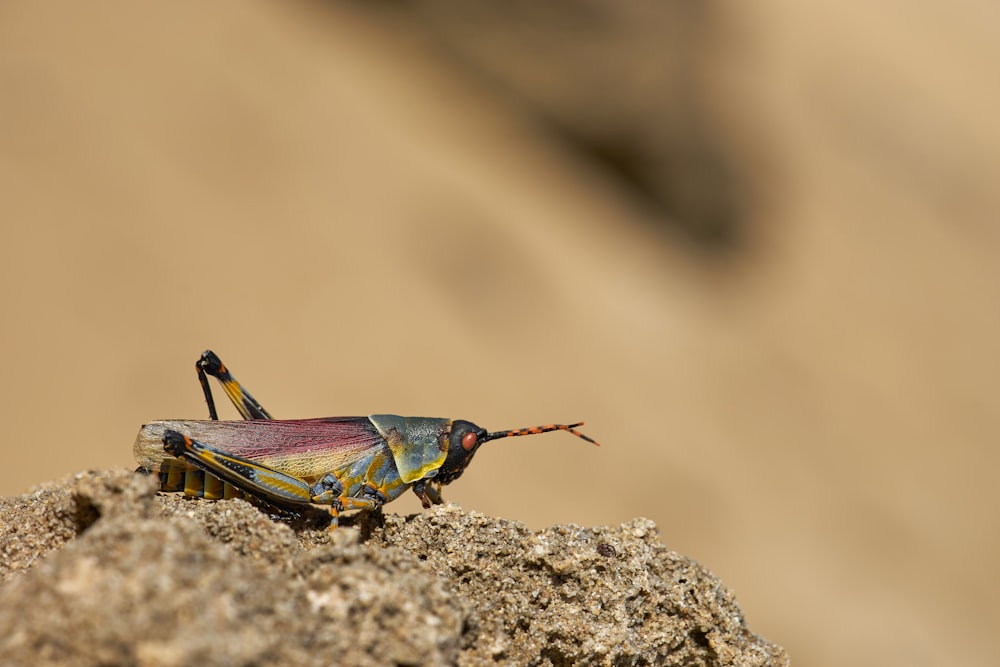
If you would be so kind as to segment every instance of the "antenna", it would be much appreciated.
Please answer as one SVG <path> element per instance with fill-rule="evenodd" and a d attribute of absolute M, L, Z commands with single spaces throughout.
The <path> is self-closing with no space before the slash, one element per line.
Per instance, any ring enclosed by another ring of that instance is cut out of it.
<path fill-rule="evenodd" d="M 580 438 L 595 445 L 600 446 L 597 442 L 588 436 L 576 430 L 576 428 L 583 425 L 583 422 L 571 424 L 553 424 L 488 433 L 486 437 L 481 441 L 485 442 L 491 440 L 509 437 L 521 436 L 539 434 L 554 431 L 567 431 Z"/>

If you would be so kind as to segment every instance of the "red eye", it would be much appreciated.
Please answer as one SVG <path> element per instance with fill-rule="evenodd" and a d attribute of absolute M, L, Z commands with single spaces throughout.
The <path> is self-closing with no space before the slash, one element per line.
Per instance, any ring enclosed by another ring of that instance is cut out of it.
<path fill-rule="evenodd" d="M 477 435 L 473 432 L 467 432 L 463 437 L 461 442 L 462 446 L 465 450 L 470 451 L 476 446 L 477 442 Z"/>

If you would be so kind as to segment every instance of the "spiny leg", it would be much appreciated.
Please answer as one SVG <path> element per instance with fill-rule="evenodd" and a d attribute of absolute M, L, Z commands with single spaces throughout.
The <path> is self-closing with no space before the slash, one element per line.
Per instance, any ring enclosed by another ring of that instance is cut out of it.
<path fill-rule="evenodd" d="M 263 408 L 251 394 L 238 383 L 215 353 L 210 350 L 206 350 L 196 363 L 197 374 L 208 406 L 210 419 L 219 420 L 207 375 L 214 377 L 219 381 L 227 395 L 244 419 L 272 419 L 271 415 Z"/>
<path fill-rule="evenodd" d="M 302 479 L 210 446 L 168 429 L 163 433 L 163 447 L 166 452 L 203 470 L 235 486 L 244 492 L 276 506 L 297 509 L 314 503 L 314 498 L 310 485 Z"/>
<path fill-rule="evenodd" d="M 329 505 L 322 506 L 329 512 L 331 522 L 329 528 L 331 531 L 336 529 L 339 524 L 339 515 L 341 512 L 354 510 L 375 510 L 379 508 L 382 503 L 368 498 L 357 498 L 346 496 L 335 498 Z"/>
<path fill-rule="evenodd" d="M 351 510 L 375 510 L 382 504 L 382 500 L 376 496 L 371 495 L 367 497 L 359 498 L 344 495 L 345 485 L 343 481 L 337 477 L 335 473 L 329 473 L 312 487 L 313 502 L 316 507 L 325 507 L 329 512 L 331 520 L 331 530 L 338 525 L 340 512 Z"/>

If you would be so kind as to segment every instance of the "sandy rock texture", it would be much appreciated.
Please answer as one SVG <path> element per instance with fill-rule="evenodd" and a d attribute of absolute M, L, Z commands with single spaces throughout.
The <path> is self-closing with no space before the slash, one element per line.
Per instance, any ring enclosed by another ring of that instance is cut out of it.
<path fill-rule="evenodd" d="M 474 665 L 487 663 L 534 665 L 788 665 L 785 650 L 750 632 L 732 593 L 704 567 L 664 547 L 653 522 L 640 518 L 616 527 L 589 528 L 567 525 L 532 532 L 519 523 L 486 517 L 448 504 L 407 518 L 390 513 L 363 518 L 330 534 L 315 517 L 280 521 L 242 500 L 210 502 L 156 494 L 152 480 L 124 470 L 83 473 L 0 503 L 0 654 L 4 665 L 143 665 L 230 664 Z"/>

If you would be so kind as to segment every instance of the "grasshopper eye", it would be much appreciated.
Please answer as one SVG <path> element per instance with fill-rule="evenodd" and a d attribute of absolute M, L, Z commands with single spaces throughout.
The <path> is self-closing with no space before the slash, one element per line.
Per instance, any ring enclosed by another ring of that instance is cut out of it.
<path fill-rule="evenodd" d="M 477 443 L 477 434 L 474 432 L 467 432 L 462 438 L 461 444 L 463 448 L 467 451 L 472 451 L 475 447 Z"/>

